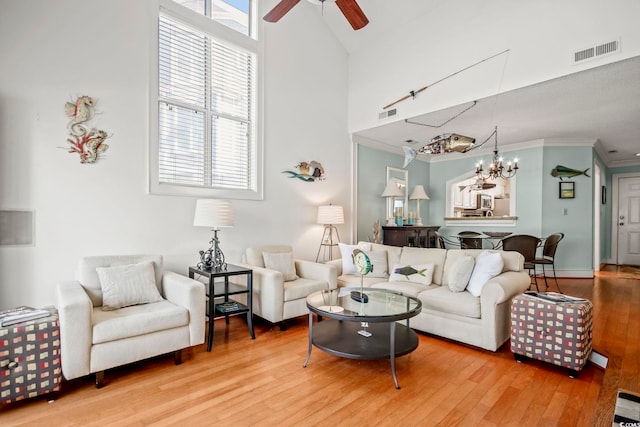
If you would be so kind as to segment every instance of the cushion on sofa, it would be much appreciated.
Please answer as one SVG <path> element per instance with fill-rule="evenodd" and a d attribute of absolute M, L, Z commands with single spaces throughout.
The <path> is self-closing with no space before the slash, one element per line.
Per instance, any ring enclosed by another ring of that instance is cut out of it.
<path fill-rule="evenodd" d="M 465 290 L 467 286 L 473 271 L 475 263 L 475 260 L 473 256 L 465 254 L 459 257 L 452 265 L 447 274 L 447 281 L 449 289 L 453 292 L 461 292 Z"/>
<path fill-rule="evenodd" d="M 378 278 L 385 278 L 385 279 L 389 276 L 387 260 L 387 252 L 378 250 L 371 250 L 367 251 L 364 251 L 369 258 L 373 268 L 371 272 L 366 275 L 367 277 Z"/>
<path fill-rule="evenodd" d="M 403 282 L 404 281 L 417 283 L 425 285 L 431 285 L 433 273 L 435 267 L 434 264 L 395 264 L 389 278 L 389 281 Z"/>
<path fill-rule="evenodd" d="M 468 292 L 453 292 L 446 286 L 436 286 L 435 288 L 418 294 L 418 298 L 422 301 L 423 306 L 423 310 L 427 309 L 445 313 L 448 313 L 473 318 L 481 318 L 481 313 L 480 298 L 472 295 Z"/>
<path fill-rule="evenodd" d="M 390 281 L 388 282 L 379 282 L 371 286 L 372 288 L 381 289 L 387 289 L 404 294 L 409 296 L 416 297 L 423 291 L 429 291 L 430 289 L 440 287 L 437 285 L 426 285 L 413 282 L 403 281 Z"/>
<path fill-rule="evenodd" d="M 385 251 L 387 254 L 387 267 L 388 265 L 387 271 L 389 272 L 392 268 L 394 264 L 399 262 L 401 254 L 403 249 L 402 247 L 390 246 L 382 244 L 373 243 L 365 242 L 359 242 L 359 244 L 366 243 L 370 244 L 371 250 L 376 251 Z"/>
<path fill-rule="evenodd" d="M 434 264 L 434 271 L 432 277 L 432 282 L 436 284 L 443 284 L 443 268 L 447 255 L 447 250 L 443 249 L 429 248 L 403 247 L 400 257 L 399 264 Z"/>
<path fill-rule="evenodd" d="M 342 243 L 338 243 L 339 249 L 341 253 L 342 263 L 342 274 L 357 274 L 356 270 L 354 265 L 352 256 L 355 249 L 359 249 L 363 251 L 371 251 L 371 244 L 365 242 L 361 242 L 357 245 L 350 245 Z"/>
<path fill-rule="evenodd" d="M 467 286 L 467 290 L 474 296 L 479 297 L 484 286 L 490 279 L 502 273 L 502 271 L 504 264 L 501 254 L 496 252 L 483 251 L 476 257 L 475 264 L 471 277 Z"/>

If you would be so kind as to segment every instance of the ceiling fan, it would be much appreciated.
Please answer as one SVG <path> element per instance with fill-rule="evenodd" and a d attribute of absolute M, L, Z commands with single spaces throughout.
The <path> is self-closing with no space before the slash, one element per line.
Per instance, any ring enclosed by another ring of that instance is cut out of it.
<path fill-rule="evenodd" d="M 368 24 L 368 20 L 364 13 L 355 0 L 335 0 L 335 2 L 347 20 L 355 30 L 361 29 Z M 301 0 L 281 0 L 274 8 L 265 15 L 263 19 L 268 22 L 277 22 L 297 4 Z M 316 4 L 319 1 L 323 4 L 326 0 L 316 0 L 318 1 L 309 0 Z"/>

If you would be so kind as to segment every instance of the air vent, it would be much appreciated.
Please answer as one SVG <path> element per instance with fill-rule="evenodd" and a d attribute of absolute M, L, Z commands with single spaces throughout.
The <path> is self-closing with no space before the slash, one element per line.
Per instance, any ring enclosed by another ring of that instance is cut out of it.
<path fill-rule="evenodd" d="M 587 60 L 593 59 L 599 57 L 616 53 L 620 51 L 620 39 L 604 43 L 581 50 L 574 53 L 574 64 Z"/>
<path fill-rule="evenodd" d="M 384 112 L 379 113 L 379 118 L 380 120 L 397 115 L 397 109 L 394 108 L 387 111 L 382 111 Z"/>

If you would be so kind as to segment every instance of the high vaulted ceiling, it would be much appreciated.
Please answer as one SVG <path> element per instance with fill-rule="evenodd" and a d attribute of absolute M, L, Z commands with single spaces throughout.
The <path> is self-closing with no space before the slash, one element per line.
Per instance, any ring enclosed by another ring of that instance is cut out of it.
<path fill-rule="evenodd" d="M 413 148 L 419 148 L 435 136 L 445 133 L 455 133 L 475 137 L 478 143 L 487 138 L 495 125 L 499 128 L 499 147 L 509 149 L 508 145 L 538 140 L 559 145 L 583 144 L 591 140 L 609 167 L 640 164 L 640 122 L 640 56 L 612 63 L 479 100 L 476 105 L 445 126 L 436 129 L 408 123 L 403 120 L 386 124 L 356 133 L 401 153 L 401 146 L 409 145 L 406 140 L 414 141 Z M 423 1 L 358 0 L 370 23 L 359 31 L 353 30 L 332 1 L 316 8 L 331 30 L 349 53 L 372 46 L 379 40 L 422 14 L 432 12 L 439 2 Z M 419 123 L 438 124 L 450 118 L 468 106 L 464 104 L 409 119 Z M 491 150 L 491 141 L 481 148 Z"/>

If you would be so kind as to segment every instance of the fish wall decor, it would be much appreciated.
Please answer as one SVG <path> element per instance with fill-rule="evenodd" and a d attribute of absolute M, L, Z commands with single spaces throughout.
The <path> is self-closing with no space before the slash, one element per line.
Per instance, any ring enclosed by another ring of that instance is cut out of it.
<path fill-rule="evenodd" d="M 77 153 L 80 157 L 80 163 L 95 163 L 98 159 L 109 147 L 104 141 L 109 137 L 106 131 L 97 129 L 87 124 L 94 116 L 95 112 L 94 110 L 95 102 L 90 96 L 80 96 L 73 102 L 67 102 L 65 105 L 65 113 L 71 119 L 67 125 L 67 130 L 69 134 L 67 141 L 70 145 L 67 149 L 69 153 Z"/>
<path fill-rule="evenodd" d="M 551 170 L 551 176 L 560 178 L 561 181 L 565 178 L 570 178 L 581 175 L 585 175 L 587 177 L 591 177 L 587 173 L 590 168 L 585 169 L 583 171 L 566 167 L 561 165 L 557 165 L 556 167 Z"/>
<path fill-rule="evenodd" d="M 306 182 L 313 182 L 320 181 L 325 179 L 325 174 L 324 169 L 320 163 L 316 161 L 306 162 L 303 161 L 297 164 L 294 168 L 298 168 L 298 172 L 289 170 L 281 172 L 290 174 L 289 178 L 296 178 Z"/>

